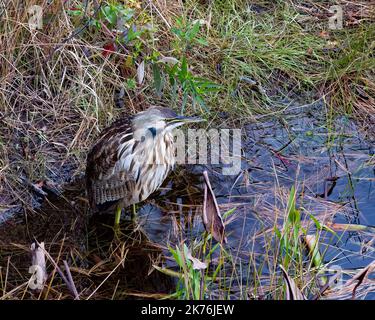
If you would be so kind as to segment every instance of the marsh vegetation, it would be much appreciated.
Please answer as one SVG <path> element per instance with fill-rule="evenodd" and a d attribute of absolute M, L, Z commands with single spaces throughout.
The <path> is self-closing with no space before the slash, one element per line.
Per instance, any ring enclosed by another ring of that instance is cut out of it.
<path fill-rule="evenodd" d="M 80 299 L 174 298 L 179 299 L 374 299 L 375 284 L 372 272 L 374 268 L 375 192 L 375 3 L 371 1 L 289 1 L 243 0 L 64 1 L 0 0 L 0 299 L 73 299 L 75 295 L 61 276 L 56 266 L 71 274 Z M 158 192 L 137 207 L 138 218 L 135 224 L 124 214 L 120 238 L 113 238 L 113 215 L 105 215 L 89 218 L 84 184 L 85 158 L 94 137 L 114 119 L 144 110 L 149 105 L 167 106 L 182 114 L 199 115 L 207 120 L 205 128 L 242 128 L 241 172 L 235 176 L 222 176 L 219 165 L 188 165 L 177 168 Z M 207 169 L 225 225 L 227 244 L 217 243 L 202 225 L 203 175 Z M 30 244 L 44 241 L 47 258 L 47 280 L 42 290 L 30 289 Z M 332 5 L 339 5 L 343 14 L 343 28 L 329 28 Z"/>

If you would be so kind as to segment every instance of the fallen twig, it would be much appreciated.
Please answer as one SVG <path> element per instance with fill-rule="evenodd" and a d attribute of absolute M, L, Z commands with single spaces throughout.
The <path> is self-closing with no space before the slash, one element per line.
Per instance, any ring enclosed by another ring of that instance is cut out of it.
<path fill-rule="evenodd" d="M 69 290 L 77 300 L 79 299 L 77 291 L 74 285 L 73 279 L 72 281 L 70 281 L 68 280 L 63 272 L 51 256 L 42 246 L 41 248 L 47 257 L 54 266 L 57 271 L 63 280 L 66 284 Z M 36 240 L 37 245 L 40 246 L 40 245 Z M 67 271 L 68 272 L 70 273 L 70 271 Z M 70 268 L 66 269 L 68 270 Z"/>

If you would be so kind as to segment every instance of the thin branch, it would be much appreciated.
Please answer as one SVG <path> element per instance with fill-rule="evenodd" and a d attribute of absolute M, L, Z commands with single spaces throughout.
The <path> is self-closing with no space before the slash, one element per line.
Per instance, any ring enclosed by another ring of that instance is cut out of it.
<path fill-rule="evenodd" d="M 66 260 L 63 261 L 68 278 L 71 287 L 73 291 L 75 296 L 75 300 L 80 300 L 79 295 L 74 282 L 71 274 L 69 266 Z"/>
<path fill-rule="evenodd" d="M 65 275 L 54 260 L 47 250 L 40 246 L 40 244 L 36 239 L 35 241 L 38 245 L 44 252 L 47 257 L 54 266 L 57 271 L 63 280 L 66 284 L 70 292 L 76 297 L 76 293 L 73 288 L 70 281 L 65 277 Z"/>

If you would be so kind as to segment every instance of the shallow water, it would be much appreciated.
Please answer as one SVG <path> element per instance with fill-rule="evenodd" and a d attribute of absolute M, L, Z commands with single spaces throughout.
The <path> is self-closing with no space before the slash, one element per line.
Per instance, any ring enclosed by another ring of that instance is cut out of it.
<path fill-rule="evenodd" d="M 201 173 L 207 168 L 216 196 L 224 211 L 236 207 L 237 218 L 226 226 L 228 237 L 228 247 L 232 248 L 232 254 L 240 256 L 239 262 L 245 271 L 242 281 L 246 281 L 248 266 L 245 255 L 252 250 L 262 255 L 262 242 L 255 242 L 250 239 L 253 234 L 261 229 L 273 224 L 272 209 L 281 207 L 281 200 L 276 194 L 277 189 L 289 190 L 293 184 L 299 185 L 300 203 L 316 217 L 323 217 L 325 211 L 329 212 L 332 205 L 336 208 L 330 222 L 367 225 L 375 225 L 375 142 L 364 139 L 354 122 L 344 117 L 336 118 L 327 130 L 326 116 L 321 112 L 323 104 L 317 103 L 303 108 L 291 107 L 271 117 L 264 117 L 261 122 L 246 125 L 244 129 L 242 171 L 238 176 L 221 176 L 220 166 L 205 167 L 195 166 L 188 169 L 193 180 L 202 182 Z M 373 236 L 355 232 L 338 232 L 341 241 L 334 240 L 330 234 L 325 234 L 320 241 L 329 247 L 322 246 L 321 250 L 328 248 L 324 261 L 344 269 L 356 269 L 364 267 L 374 260 L 374 247 L 371 241 Z M 160 242 L 171 241 L 171 221 L 173 217 L 150 205 L 146 205 L 139 210 L 141 216 L 146 217 L 148 222 L 143 225 L 152 240 Z M 177 213 L 188 210 L 182 205 L 191 205 L 193 195 L 187 193 L 173 200 L 181 205 L 175 205 L 173 211 Z M 193 240 L 203 229 L 199 210 L 186 237 Z M 171 190 L 164 196 L 167 203 L 178 187 L 170 185 Z M 194 200 L 201 204 L 202 192 L 198 192 Z M 375 298 L 375 294 L 368 294 L 367 299 Z M 188 206 L 191 214 L 195 209 Z M 364 243 L 370 243 L 365 250 Z M 269 273 L 265 267 L 264 274 Z M 150 223 L 154 217 L 155 223 Z"/>

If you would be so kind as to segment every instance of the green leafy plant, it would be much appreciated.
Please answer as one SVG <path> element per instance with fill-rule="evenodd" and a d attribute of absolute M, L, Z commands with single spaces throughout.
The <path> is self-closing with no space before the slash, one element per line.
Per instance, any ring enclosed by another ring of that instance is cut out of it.
<path fill-rule="evenodd" d="M 84 14 L 84 10 L 82 6 L 82 4 L 77 4 L 76 6 L 68 8 L 67 11 L 68 15 L 71 16 L 82 16 Z"/>
<path fill-rule="evenodd" d="M 104 56 L 108 56 L 110 52 L 114 52 L 118 50 L 116 48 L 122 48 L 126 47 L 131 58 L 134 59 L 138 58 L 144 51 L 144 45 L 145 41 L 141 38 L 152 29 L 148 26 L 143 26 L 143 20 L 138 15 L 136 20 L 135 17 L 135 10 L 127 5 L 120 3 L 109 3 L 103 2 L 100 8 L 86 12 L 86 9 L 80 4 L 77 5 L 68 9 L 67 12 L 72 18 L 77 17 L 82 17 L 87 21 L 89 26 L 95 30 L 105 31 L 102 33 L 109 37 L 107 43 L 102 47 L 105 49 Z"/>
<path fill-rule="evenodd" d="M 301 234 L 306 240 L 308 233 L 306 229 L 302 227 L 301 220 L 301 211 L 296 206 L 296 191 L 295 186 L 292 186 L 288 200 L 287 213 L 287 217 L 284 222 L 282 230 L 275 228 L 275 232 L 279 241 L 280 249 L 280 253 L 282 257 L 282 265 L 287 269 L 293 261 L 297 265 L 298 262 L 302 262 L 301 237 L 300 239 Z M 316 239 L 319 239 L 319 232 L 325 230 L 331 233 L 335 236 L 338 236 L 332 229 L 322 224 L 311 214 L 307 212 L 307 216 L 314 224 L 316 228 Z M 311 257 L 313 261 L 317 255 L 315 251 Z M 318 260 L 322 261 L 321 256 Z"/>
<path fill-rule="evenodd" d="M 102 6 L 97 19 L 93 19 L 91 23 L 99 29 L 101 28 L 104 22 L 109 30 L 117 30 L 114 34 L 116 37 L 116 43 L 120 45 L 125 45 L 132 50 L 130 50 L 133 58 L 135 59 L 143 52 L 143 42 L 140 38 L 150 29 L 138 25 L 139 21 L 135 21 L 135 9 L 129 8 L 122 4 L 117 3 L 115 4 L 110 4 Z"/>
<path fill-rule="evenodd" d="M 176 246 L 174 250 L 169 245 L 168 249 L 177 265 L 179 267 L 179 271 L 174 271 L 170 269 L 164 268 L 154 265 L 154 268 L 167 275 L 178 278 L 175 292 L 170 297 L 181 299 L 203 299 L 207 298 L 207 293 L 214 282 L 217 281 L 221 271 L 223 270 L 224 260 L 231 262 L 233 257 L 223 248 L 219 242 L 215 244 L 212 243 L 213 238 L 211 234 L 204 232 L 201 240 L 193 245 L 194 249 L 194 252 L 199 252 L 202 257 L 203 262 L 192 256 L 192 249 L 190 250 L 185 243 L 180 246 Z M 211 260 L 212 255 L 216 252 L 219 247 L 220 249 L 218 263 L 210 266 L 208 262 Z M 223 214 L 223 218 L 227 218 L 235 212 L 236 208 L 232 208 Z"/>
<path fill-rule="evenodd" d="M 176 292 L 171 296 L 180 299 L 205 299 L 207 289 L 216 279 L 222 267 L 222 262 L 218 264 L 211 274 L 213 275 L 209 275 L 209 269 L 206 262 L 202 262 L 192 256 L 190 251 L 185 242 L 180 249 L 177 245 L 175 250 L 169 246 L 169 250 L 172 255 L 174 260 L 180 268 L 180 272 L 175 272 L 168 269 L 155 268 L 160 271 L 172 276 L 178 277 L 178 281 L 176 287 Z M 198 251 L 202 250 L 204 258 L 204 261 L 209 261 L 212 254 L 216 251 L 220 244 L 218 243 L 207 248 L 208 241 L 212 236 L 207 236 L 197 245 Z"/>
<path fill-rule="evenodd" d="M 170 251 L 175 261 L 176 261 L 183 273 L 183 276 L 179 280 L 177 284 L 176 291 L 176 296 L 180 299 L 192 299 L 197 300 L 201 298 L 201 287 L 202 273 L 200 269 L 194 269 L 192 261 L 189 260 L 188 255 L 189 257 L 188 247 L 184 243 L 182 250 L 176 246 L 176 250 L 169 248 L 169 252 Z"/>
<path fill-rule="evenodd" d="M 128 90 L 132 90 L 136 89 L 137 85 L 135 80 L 136 79 L 130 78 L 125 81 L 124 85 Z"/>
<path fill-rule="evenodd" d="M 203 97 L 206 93 L 214 92 L 218 90 L 220 86 L 204 78 L 194 76 L 188 67 L 187 59 L 183 55 L 182 62 L 177 61 L 174 65 L 165 64 L 161 67 L 161 63 L 154 63 L 153 68 L 153 75 L 155 88 L 158 94 L 161 95 L 165 82 L 161 71 L 163 70 L 167 76 L 172 89 L 172 95 L 174 102 L 176 102 L 180 91 L 182 98 L 181 113 L 183 114 L 187 103 L 190 97 L 194 110 L 196 106 L 202 107 L 205 111 L 209 111 Z"/>
<path fill-rule="evenodd" d="M 125 7 L 124 5 L 117 3 L 115 4 L 110 4 L 103 6 L 102 7 L 99 14 L 100 19 L 107 21 L 107 22 L 111 28 L 117 27 L 115 26 L 121 27 L 120 23 L 121 24 L 124 24 L 128 22 L 133 18 L 134 14 L 134 10 L 130 8 Z"/>
<path fill-rule="evenodd" d="M 275 233 L 279 242 L 279 253 L 281 261 L 281 266 L 287 270 L 292 270 L 292 272 L 297 272 L 304 264 L 303 258 L 308 255 L 310 262 L 308 268 L 313 267 L 317 269 L 317 274 L 322 275 L 319 279 L 321 285 L 326 284 L 327 278 L 322 274 L 324 269 L 324 265 L 323 258 L 325 253 L 321 254 L 319 250 L 319 242 L 320 232 L 324 230 L 329 232 L 336 236 L 338 235 L 330 228 L 321 223 L 310 213 L 303 208 L 297 209 L 296 202 L 296 190 L 295 186 L 292 186 L 289 196 L 285 220 L 281 230 L 275 227 Z M 313 223 L 315 225 L 316 231 L 314 235 L 310 234 L 302 225 L 301 220 L 301 209 L 307 213 L 306 217 L 310 219 Z"/>
<path fill-rule="evenodd" d="M 105 23 L 108 28 L 118 28 L 122 29 L 134 16 L 134 10 L 125 6 L 125 5 L 118 3 L 113 4 L 102 4 L 95 17 L 93 16 L 88 17 L 90 25 L 98 29 L 102 29 L 102 23 Z M 78 3 L 76 6 L 68 8 L 67 13 L 71 16 L 83 16 L 85 13 L 85 9 L 82 4 Z M 90 14 L 94 15 L 94 11 Z"/>
<path fill-rule="evenodd" d="M 182 49 L 182 51 L 185 51 L 195 44 L 204 45 L 204 46 L 208 45 L 207 41 L 203 38 L 198 36 L 200 33 L 201 25 L 201 21 L 196 21 L 192 23 L 186 22 L 182 17 L 176 18 L 176 26 L 171 29 L 171 30 L 175 35 L 177 37 L 175 45 L 177 49 Z"/>
<path fill-rule="evenodd" d="M 153 71 L 154 85 L 158 95 L 161 97 L 165 83 L 164 74 L 172 88 L 172 97 L 175 104 L 178 100 L 178 98 L 182 98 L 181 113 L 184 113 L 187 102 L 191 99 L 191 102 L 194 109 L 198 106 L 208 111 L 207 105 L 204 100 L 204 95 L 218 90 L 220 86 L 204 78 L 195 76 L 189 69 L 187 54 L 187 50 L 193 45 L 207 45 L 207 41 L 199 36 L 202 22 L 198 21 L 191 23 L 186 22 L 182 17 L 176 19 L 176 26 L 171 29 L 176 38 L 174 44 L 175 51 L 177 54 L 178 59 L 173 57 L 167 57 L 154 62 L 153 67 Z M 159 63 L 167 61 L 167 63 Z"/>
<path fill-rule="evenodd" d="M 194 109 L 196 105 L 203 107 L 207 112 L 208 110 L 203 98 L 203 95 L 207 93 L 216 91 L 219 87 L 218 85 L 213 83 L 206 79 L 194 76 L 189 69 L 186 57 L 183 57 L 181 62 L 174 64 L 173 66 L 167 65 L 164 66 L 164 69 L 168 76 L 169 82 L 172 87 L 172 94 L 176 102 L 179 88 L 181 90 L 182 98 L 181 112 L 183 115 L 185 108 L 186 104 L 190 96 Z M 160 91 L 160 80 L 156 79 L 154 74 L 154 80 L 158 91 Z"/>
<path fill-rule="evenodd" d="M 123 40 L 118 37 L 119 42 L 129 43 L 139 37 L 144 33 L 144 29 L 138 28 L 134 25 L 134 18 L 135 10 L 124 5 L 119 3 L 112 4 L 103 4 L 100 8 L 95 17 L 93 16 L 94 12 L 91 12 L 92 16 L 88 17 L 90 26 L 91 26 L 99 30 L 103 29 L 103 24 L 110 30 L 116 29 L 118 31 L 125 32 L 122 36 Z M 70 16 L 82 16 L 85 14 L 85 10 L 81 4 L 77 4 L 79 5 L 69 8 L 67 11 Z"/>
<path fill-rule="evenodd" d="M 301 261 L 300 249 L 299 251 L 300 245 L 299 237 L 301 230 L 303 233 L 307 233 L 301 226 L 301 215 L 300 211 L 296 207 L 296 190 L 294 186 L 292 186 L 289 197 L 287 209 L 287 217 L 284 223 L 283 230 L 281 231 L 275 227 L 276 234 L 279 239 L 280 247 L 280 252 L 282 256 L 282 265 L 287 269 L 291 261 Z"/>

